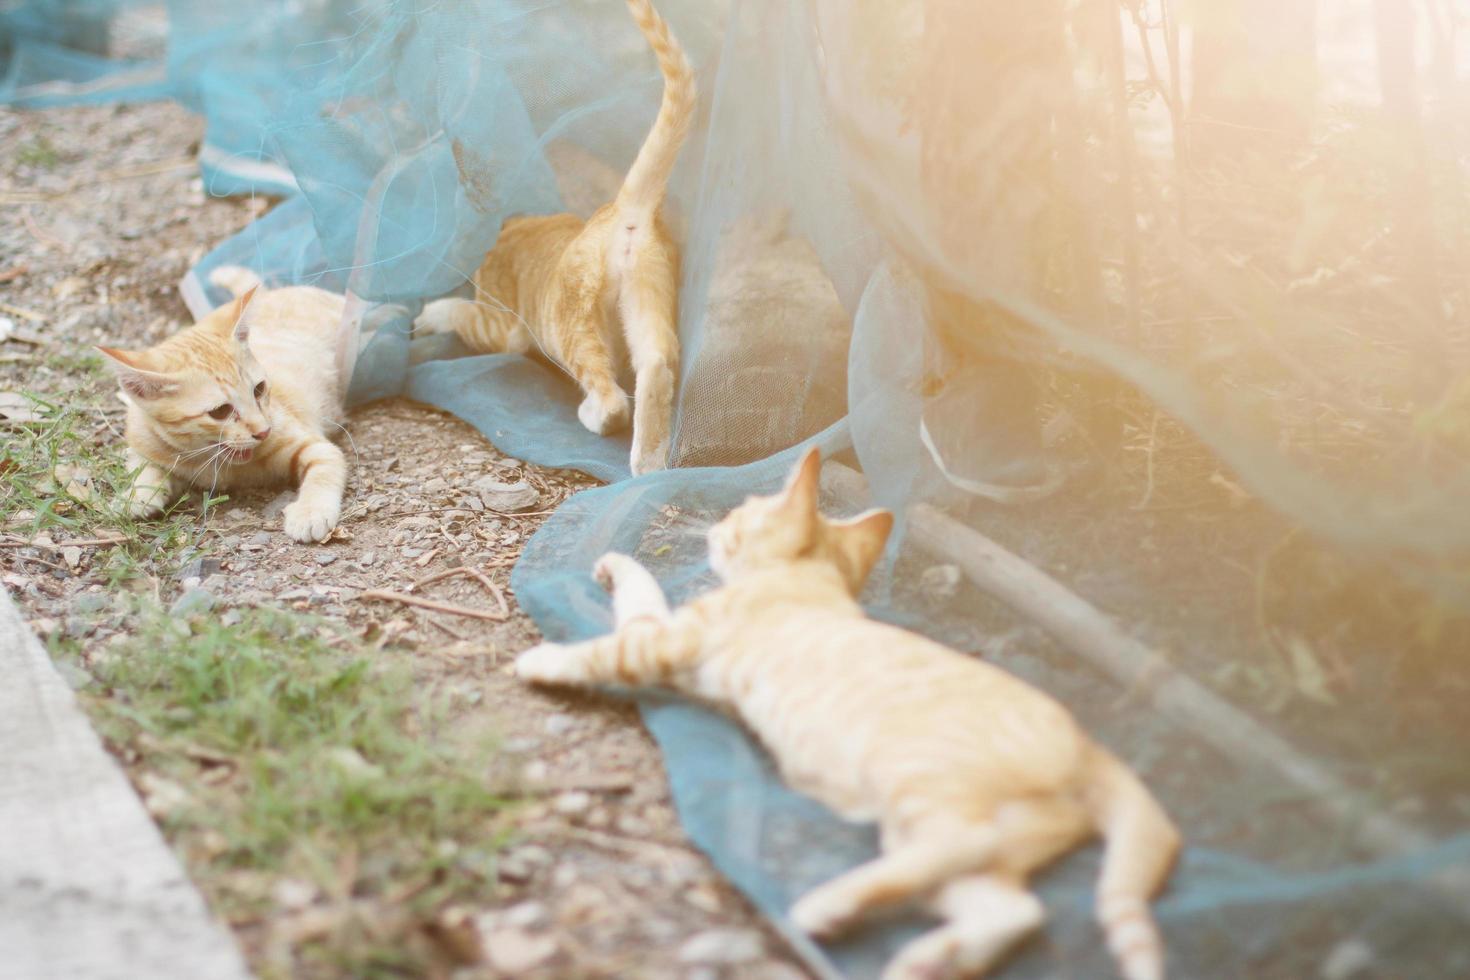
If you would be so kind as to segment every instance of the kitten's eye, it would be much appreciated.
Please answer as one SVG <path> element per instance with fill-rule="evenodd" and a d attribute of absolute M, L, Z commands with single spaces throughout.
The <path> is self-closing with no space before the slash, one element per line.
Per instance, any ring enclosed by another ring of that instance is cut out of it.
<path fill-rule="evenodd" d="M 267 384 L 265 380 L 262 380 L 254 386 L 253 395 L 257 401 L 265 395 L 267 388 Z"/>
<path fill-rule="evenodd" d="M 208 415 L 217 420 L 225 420 L 233 413 L 233 406 L 229 403 L 224 403 L 208 411 Z"/>

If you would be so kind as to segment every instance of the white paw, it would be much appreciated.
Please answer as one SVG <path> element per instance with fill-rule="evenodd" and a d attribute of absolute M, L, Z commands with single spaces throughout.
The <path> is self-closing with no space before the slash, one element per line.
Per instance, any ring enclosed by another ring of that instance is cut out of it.
<path fill-rule="evenodd" d="M 522 679 L 537 684 L 567 684 L 576 682 L 580 674 L 576 667 L 577 658 L 569 647 L 553 643 L 544 643 L 520 653 L 515 662 L 515 674 Z"/>
<path fill-rule="evenodd" d="M 642 448 L 635 444 L 630 457 L 630 467 L 632 474 L 636 476 L 666 468 L 669 449 L 669 442 L 666 438 L 651 448 Z"/>
<path fill-rule="evenodd" d="M 963 975 L 972 975 L 961 971 L 956 961 L 961 952 L 958 941 L 947 936 L 939 937 L 925 936 L 905 947 L 889 964 L 882 973 L 881 980 L 953 980 Z"/>
<path fill-rule="evenodd" d="M 599 558 L 593 567 L 593 576 L 600 586 L 610 593 L 616 590 L 619 577 L 625 573 L 628 565 L 636 565 L 635 560 L 628 556 L 617 552 L 608 552 Z"/>
<path fill-rule="evenodd" d="M 416 334 L 454 333 L 455 312 L 458 305 L 465 301 L 455 298 L 435 300 L 427 304 L 413 322 L 413 330 Z"/>
<path fill-rule="evenodd" d="M 596 393 L 589 393 L 581 403 L 578 410 L 578 418 L 588 430 L 600 435 L 608 435 L 626 427 L 630 417 L 629 400 L 624 393 L 615 390 L 614 395 L 600 396 Z"/>
<path fill-rule="evenodd" d="M 340 503 L 334 502 L 329 505 L 310 502 L 299 498 L 286 507 L 283 513 L 283 529 L 287 535 L 298 542 L 307 543 L 324 541 L 338 522 L 340 514 Z"/>
<path fill-rule="evenodd" d="M 806 894 L 791 908 L 790 917 L 799 929 L 811 936 L 824 939 L 833 937 L 852 921 L 858 911 L 843 890 L 825 886 L 819 886 Z"/>
<path fill-rule="evenodd" d="M 133 519 L 142 519 L 156 516 L 164 510 L 168 501 L 168 492 L 161 488 L 139 487 L 134 488 L 129 497 L 127 505 L 128 513 Z"/>

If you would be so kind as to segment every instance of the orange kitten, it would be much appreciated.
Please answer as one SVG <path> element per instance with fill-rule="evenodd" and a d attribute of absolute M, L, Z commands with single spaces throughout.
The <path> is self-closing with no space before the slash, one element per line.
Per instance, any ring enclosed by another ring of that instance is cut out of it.
<path fill-rule="evenodd" d="M 586 221 L 572 214 L 509 218 L 475 277 L 476 300 L 442 299 L 429 303 L 415 322 L 416 331 L 456 333 L 472 350 L 525 353 L 534 345 L 571 375 L 585 393 L 577 415 L 588 429 L 601 435 L 618 431 L 629 423 L 628 398 L 618 381 L 619 366 L 630 361 L 635 375 L 631 469 L 635 475 L 666 466 L 678 364 L 677 307 L 678 253 L 661 216 L 667 180 L 688 130 L 696 101 L 692 69 L 668 27 L 648 0 L 627 0 L 630 10 L 657 57 L 666 84 L 657 118 L 613 202 L 600 208 Z"/>
<path fill-rule="evenodd" d="M 188 486 L 216 490 L 289 481 L 300 486 L 299 497 L 284 510 L 284 531 L 299 542 L 324 540 L 338 522 L 347 470 L 345 457 L 325 433 L 342 415 L 336 352 L 346 299 L 321 289 L 301 286 L 259 291 L 259 279 L 247 270 L 224 266 L 210 277 L 238 297 L 160 344 L 143 351 L 98 348 L 113 364 L 127 408 L 128 463 L 138 472 L 128 504 L 134 517 L 155 515 Z"/>
<path fill-rule="evenodd" d="M 609 553 L 598 562 L 596 575 L 614 594 L 615 633 L 573 645 L 544 644 L 520 655 L 517 674 L 536 683 L 663 685 L 733 708 L 768 747 L 789 784 L 853 820 L 879 821 L 883 855 L 809 892 L 792 909 L 793 922 L 813 936 L 830 937 L 885 907 L 923 901 L 946 922 L 903 948 L 884 972 L 887 980 L 969 976 L 983 972 L 1044 920 L 1043 907 L 1027 887 L 1030 875 L 1099 832 L 1107 839 L 1097 913 L 1125 978 L 1156 980 L 1164 975 L 1162 945 L 1147 904 L 1169 873 L 1180 844 L 1178 832 L 1150 793 L 1124 764 L 1085 735 L 1062 705 L 1005 672 L 899 628 L 868 619 L 854 598 L 885 545 L 893 518 L 876 510 L 846 521 L 827 520 L 817 509 L 820 458 L 814 450 L 803 459 L 782 493 L 749 499 L 709 532 L 710 556 L 724 586 L 671 613 L 652 575 L 629 557 Z"/>

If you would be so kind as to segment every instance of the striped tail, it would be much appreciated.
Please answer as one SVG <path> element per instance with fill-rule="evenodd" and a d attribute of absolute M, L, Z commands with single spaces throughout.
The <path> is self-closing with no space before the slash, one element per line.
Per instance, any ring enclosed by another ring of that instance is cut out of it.
<path fill-rule="evenodd" d="M 648 0 L 626 0 L 631 14 L 656 56 L 664 81 L 663 97 L 656 120 L 629 171 L 615 201 L 619 212 L 633 212 L 640 220 L 649 216 L 661 204 L 674 163 L 691 125 L 696 103 L 696 88 L 692 69 L 683 51 L 666 23 Z"/>
<path fill-rule="evenodd" d="M 1164 811 L 1137 777 L 1119 760 L 1100 748 L 1095 751 L 1087 803 L 1107 844 L 1097 894 L 1097 916 L 1122 975 L 1127 980 L 1163 980 L 1165 974 L 1162 942 L 1148 902 L 1161 887 L 1171 871 L 1180 847 L 1180 835 Z"/>
<path fill-rule="evenodd" d="M 209 280 L 212 284 L 228 290 L 233 296 L 238 297 L 252 289 L 260 287 L 263 283 L 261 277 L 251 270 L 240 266 L 226 265 L 215 268 L 209 273 Z"/>

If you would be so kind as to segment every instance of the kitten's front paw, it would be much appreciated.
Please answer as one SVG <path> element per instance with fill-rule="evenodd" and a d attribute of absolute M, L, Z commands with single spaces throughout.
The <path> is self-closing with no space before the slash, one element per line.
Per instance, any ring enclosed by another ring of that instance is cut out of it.
<path fill-rule="evenodd" d="M 571 649 L 560 644 L 544 643 L 520 653 L 515 662 L 515 674 L 522 679 L 536 684 L 569 684 L 577 682 L 581 674 L 577 667 L 577 658 Z"/>
<path fill-rule="evenodd" d="M 166 507 L 168 500 L 168 493 L 161 488 L 152 488 L 136 487 L 127 499 L 127 510 L 130 517 L 134 519 L 147 519 L 161 514 Z"/>
<path fill-rule="evenodd" d="M 298 499 L 285 508 L 283 528 L 287 535 L 298 542 L 307 543 L 324 541 L 336 526 L 340 516 L 340 503 L 325 505 Z"/>
<path fill-rule="evenodd" d="M 960 977 L 974 975 L 974 968 L 967 969 L 960 962 L 963 952 L 963 943 L 959 936 L 948 930 L 941 929 L 921 937 L 902 948 L 881 974 L 881 980 L 956 980 Z"/>
<path fill-rule="evenodd" d="M 432 301 L 426 304 L 419 315 L 413 322 L 413 334 L 418 335 L 454 333 L 456 328 L 456 318 L 459 306 L 467 301 L 457 298 L 447 298 Z"/>
<path fill-rule="evenodd" d="M 825 885 L 814 889 L 801 898 L 791 909 L 790 917 L 800 930 L 815 938 L 826 939 L 834 937 L 852 922 L 858 911 L 853 905 L 846 889 Z"/>
<path fill-rule="evenodd" d="M 636 561 L 628 555 L 616 552 L 608 552 L 599 558 L 593 568 L 593 577 L 601 587 L 610 593 L 615 592 L 618 586 L 620 577 L 627 573 L 630 565 L 636 566 Z"/>

